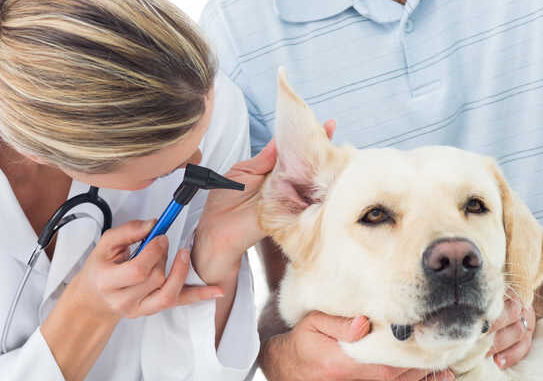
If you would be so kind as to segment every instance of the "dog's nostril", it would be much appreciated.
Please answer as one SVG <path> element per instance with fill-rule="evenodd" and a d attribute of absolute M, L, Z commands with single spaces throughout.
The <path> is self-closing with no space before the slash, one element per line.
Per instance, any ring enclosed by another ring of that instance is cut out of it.
<path fill-rule="evenodd" d="M 439 267 L 435 270 L 440 271 L 447 268 L 450 264 L 450 260 L 448 258 L 444 257 L 440 259 L 439 266 Z"/>
<path fill-rule="evenodd" d="M 473 252 L 469 252 L 464 258 L 462 262 L 463 266 L 468 269 L 472 268 L 476 268 L 481 266 L 481 260 L 480 255 L 477 254 Z"/>

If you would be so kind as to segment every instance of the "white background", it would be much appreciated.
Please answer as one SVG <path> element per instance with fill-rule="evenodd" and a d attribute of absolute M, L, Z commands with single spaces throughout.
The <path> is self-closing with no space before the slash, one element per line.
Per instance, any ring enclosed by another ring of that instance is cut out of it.
<path fill-rule="evenodd" d="M 254 249 L 249 251 L 249 256 L 254 276 L 256 300 L 255 300 L 257 311 L 260 312 L 268 296 L 268 291 L 263 271 L 262 265 Z M 207 0 L 169 0 L 181 8 L 184 12 L 197 21 L 204 7 Z M 259 370 L 255 376 L 254 381 L 262 381 L 267 380 Z"/>
<path fill-rule="evenodd" d="M 175 4 L 179 7 L 187 14 L 193 18 L 193 19 L 198 20 L 200 14 L 204 7 L 207 0 L 169 0 Z"/>

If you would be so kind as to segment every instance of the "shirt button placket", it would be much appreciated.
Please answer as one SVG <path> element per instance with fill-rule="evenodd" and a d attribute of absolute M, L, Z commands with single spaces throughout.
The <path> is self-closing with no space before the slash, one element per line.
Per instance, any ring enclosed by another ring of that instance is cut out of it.
<path fill-rule="evenodd" d="M 405 24 L 404 29 L 405 33 L 410 34 L 414 29 L 414 24 L 412 20 L 408 18 Z"/>
<path fill-rule="evenodd" d="M 407 79 L 412 97 L 417 97 L 433 91 L 440 87 L 440 79 L 437 73 L 437 67 L 431 66 L 424 68 L 417 64 L 420 60 L 417 48 L 417 39 L 423 34 L 420 30 L 416 31 L 416 26 L 410 15 L 408 15 L 401 31 L 401 41 L 407 73 Z"/>

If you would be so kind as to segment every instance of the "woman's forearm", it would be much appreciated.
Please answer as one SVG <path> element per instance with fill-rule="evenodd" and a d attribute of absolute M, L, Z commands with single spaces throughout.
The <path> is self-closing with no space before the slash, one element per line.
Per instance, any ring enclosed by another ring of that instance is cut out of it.
<path fill-rule="evenodd" d="M 41 332 L 51 351 L 62 373 L 67 381 L 78 381 L 84 379 L 103 350 L 119 320 L 118 317 L 93 310 L 92 306 L 87 303 L 86 295 L 78 292 L 78 277 L 75 277 L 71 284 L 66 289 L 53 310 L 41 327 Z"/>
<path fill-rule="evenodd" d="M 235 299 L 236 295 L 238 276 L 241 265 L 241 260 L 244 254 L 243 253 L 236 255 L 226 254 L 222 248 L 217 248 L 216 241 L 211 234 L 207 234 L 207 230 L 200 226 L 195 236 L 194 244 L 191 255 L 193 267 L 200 278 L 208 285 L 212 285 L 220 287 L 224 293 L 224 297 L 216 299 L 215 326 L 216 330 L 215 343 L 218 348 Z"/>

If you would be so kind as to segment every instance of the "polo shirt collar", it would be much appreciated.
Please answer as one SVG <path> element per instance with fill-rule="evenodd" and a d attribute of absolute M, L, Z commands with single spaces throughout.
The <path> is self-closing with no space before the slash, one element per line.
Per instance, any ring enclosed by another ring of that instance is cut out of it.
<path fill-rule="evenodd" d="M 353 8 L 364 17 L 378 23 L 387 23 L 400 21 L 405 12 L 411 13 L 419 3 L 419 0 L 409 0 L 405 7 L 393 0 L 289 0 L 274 0 L 275 4 L 275 8 L 279 16 L 283 21 L 295 23 L 311 22 L 321 20 L 338 15 L 348 9 Z"/>

